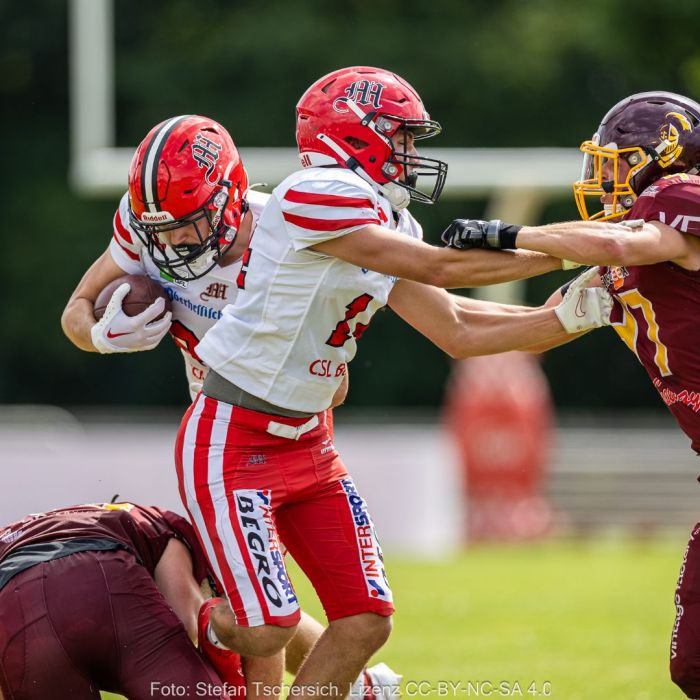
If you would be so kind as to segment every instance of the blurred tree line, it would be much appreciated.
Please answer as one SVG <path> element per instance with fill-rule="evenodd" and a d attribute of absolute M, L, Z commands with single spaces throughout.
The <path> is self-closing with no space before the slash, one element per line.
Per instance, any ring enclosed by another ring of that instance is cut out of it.
<path fill-rule="evenodd" d="M 629 93 L 658 88 L 700 96 L 700 49 L 690 28 L 700 25 L 700 3 L 682 0 L 667 7 L 630 0 L 553 1 L 549 0 L 405 0 L 399 4 L 349 0 L 340 3 L 233 0 L 115 0 L 117 145 L 134 147 L 154 123 L 174 114 L 200 112 L 226 124 L 239 145 L 293 146 L 295 102 L 306 87 L 321 74 L 346 64 L 376 65 L 395 70 L 414 85 L 445 130 L 435 146 L 576 146 L 593 132 L 606 109 Z M 186 391 L 179 353 L 166 341 L 154 352 L 133 356 L 102 357 L 77 351 L 62 335 L 58 318 L 81 273 L 107 247 L 117 198 L 86 201 L 68 187 L 68 3 L 64 0 L 0 2 L 0 93 L 3 105 L 2 251 L 10 303 L 3 305 L 3 341 L 0 347 L 0 401 L 67 404 L 186 404 Z M 363 340 L 353 367 L 349 405 L 438 406 L 449 369 L 449 359 L 388 311 L 377 318 Z M 660 407 L 660 402 L 636 361 L 608 328 L 550 354 L 543 359 L 558 405 L 564 407 Z M 483 216 L 484 201 L 446 201 L 433 207 L 413 206 L 431 242 L 453 216 Z M 567 276 L 552 274 L 528 283 L 528 300 L 543 301 Z M 572 197 L 565 193 L 545 211 L 544 221 L 577 217 Z"/>

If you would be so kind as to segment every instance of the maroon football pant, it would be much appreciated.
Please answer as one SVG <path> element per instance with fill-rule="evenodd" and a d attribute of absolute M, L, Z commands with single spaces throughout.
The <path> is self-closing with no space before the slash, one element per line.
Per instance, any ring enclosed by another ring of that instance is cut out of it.
<path fill-rule="evenodd" d="M 5 700 L 44 700 L 55 698 L 76 700 L 99 699 L 99 689 L 120 693 L 134 700 L 168 697 L 222 697 L 219 678 L 193 646 L 180 622 L 161 596 L 146 569 L 138 564 L 132 555 L 124 551 L 95 552 L 87 551 L 37 565 L 17 575 L 0 592 L 0 684 Z"/>
<path fill-rule="evenodd" d="M 676 617 L 672 634 L 670 656 L 670 669 L 672 679 L 689 698 L 700 698 L 700 523 L 697 523 L 692 533 L 682 562 L 675 595 Z"/>

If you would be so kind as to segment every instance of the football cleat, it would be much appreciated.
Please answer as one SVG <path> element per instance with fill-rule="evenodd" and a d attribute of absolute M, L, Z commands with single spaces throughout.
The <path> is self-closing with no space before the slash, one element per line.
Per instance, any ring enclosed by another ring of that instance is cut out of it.
<path fill-rule="evenodd" d="M 198 616 L 198 647 L 200 652 L 211 665 L 226 685 L 231 697 L 243 697 L 245 693 L 245 679 L 242 668 L 240 655 L 235 652 L 216 646 L 209 638 L 208 633 L 211 611 L 226 600 L 222 598 L 210 598 L 201 606 Z"/>
<path fill-rule="evenodd" d="M 352 700 L 394 700 L 401 697 L 400 688 L 402 676 L 390 669 L 385 663 L 381 662 L 369 668 L 365 668 L 352 687 L 349 697 Z"/>

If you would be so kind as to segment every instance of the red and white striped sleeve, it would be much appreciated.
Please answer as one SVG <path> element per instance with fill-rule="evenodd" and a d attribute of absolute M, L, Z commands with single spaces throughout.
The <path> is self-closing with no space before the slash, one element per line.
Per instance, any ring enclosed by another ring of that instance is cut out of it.
<path fill-rule="evenodd" d="M 346 234 L 372 224 L 381 224 L 376 197 L 371 189 L 340 180 L 319 181 L 315 180 L 302 180 L 290 185 L 286 190 L 276 192 L 284 220 L 295 250 L 300 250 Z"/>
<path fill-rule="evenodd" d="M 128 274 L 142 274 L 146 271 L 142 259 L 143 245 L 129 225 L 128 204 L 128 194 L 124 194 L 113 219 L 113 233 L 109 248 L 111 256 L 117 264 Z"/>

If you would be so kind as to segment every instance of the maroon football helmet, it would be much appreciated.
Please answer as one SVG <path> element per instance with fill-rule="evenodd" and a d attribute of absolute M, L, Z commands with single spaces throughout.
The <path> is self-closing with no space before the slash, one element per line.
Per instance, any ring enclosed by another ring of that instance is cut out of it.
<path fill-rule="evenodd" d="M 615 219 L 625 214 L 632 206 L 637 197 L 650 185 L 663 176 L 680 172 L 695 173 L 700 165 L 700 105 L 693 100 L 677 94 L 665 92 L 646 92 L 633 95 L 619 102 L 607 113 L 593 137 L 580 146 L 584 156 L 581 178 L 573 184 L 575 199 L 582 218 L 589 220 L 604 220 Z M 624 159 L 630 168 L 625 176 L 620 171 L 620 159 Z M 593 197 L 597 203 L 596 210 L 589 212 L 587 199 Z M 613 194 L 611 203 L 604 206 L 600 203 L 600 197 Z M 604 177 L 603 166 L 608 166 Z"/>

